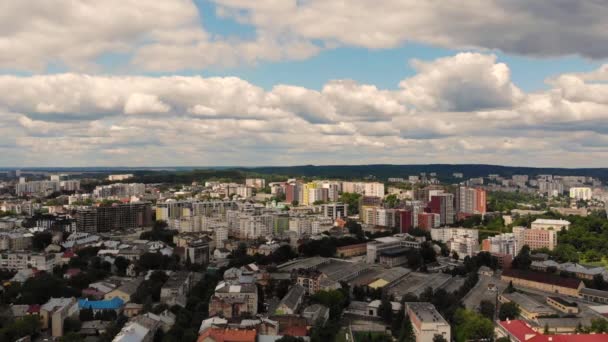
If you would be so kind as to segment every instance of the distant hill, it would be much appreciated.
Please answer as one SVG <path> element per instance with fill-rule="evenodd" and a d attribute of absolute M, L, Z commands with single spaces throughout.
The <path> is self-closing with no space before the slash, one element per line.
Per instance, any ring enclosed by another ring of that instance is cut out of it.
<path fill-rule="evenodd" d="M 435 172 L 440 179 L 451 179 L 454 172 L 462 172 L 465 178 L 480 177 L 494 174 L 509 177 L 515 174 L 526 174 L 532 176 L 543 174 L 548 174 L 566 176 L 590 176 L 604 180 L 608 179 L 608 168 L 580 168 L 576 169 L 562 168 L 547 168 L 517 167 L 481 164 L 434 164 L 412 165 L 372 164 L 370 165 L 346 165 L 318 166 L 312 165 L 277 167 L 265 167 L 237 168 L 241 170 L 263 174 L 278 174 L 292 176 L 323 177 L 334 178 L 362 178 L 373 176 L 380 180 L 385 180 L 390 177 L 406 177 L 410 175 L 417 175 L 423 172 L 427 173 Z"/>

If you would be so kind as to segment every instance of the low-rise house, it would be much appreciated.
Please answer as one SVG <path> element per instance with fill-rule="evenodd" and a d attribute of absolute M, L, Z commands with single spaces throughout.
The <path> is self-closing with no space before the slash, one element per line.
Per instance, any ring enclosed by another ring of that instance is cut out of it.
<path fill-rule="evenodd" d="M 81 270 L 76 268 L 70 268 L 68 269 L 67 269 L 63 276 L 64 279 L 70 279 L 75 276 L 81 273 Z"/>
<path fill-rule="evenodd" d="M 295 314 L 302 303 L 305 294 L 305 290 L 301 285 L 296 284 L 290 288 L 286 295 L 282 298 L 277 307 L 274 313 L 279 315 L 284 314 Z"/>
<path fill-rule="evenodd" d="M 122 309 L 124 305 L 123 300 L 118 297 L 115 297 L 109 300 L 98 300 L 78 299 L 79 310 L 86 309 L 91 309 L 95 313 L 105 311 L 110 311 L 108 310 L 114 311 L 118 314 Z"/>
<path fill-rule="evenodd" d="M 295 280 L 295 282 L 304 288 L 307 294 L 311 295 L 321 290 L 321 281 L 328 277 L 323 273 L 316 270 L 306 270 L 300 269 L 293 272 L 292 276 Z"/>
<path fill-rule="evenodd" d="M 136 316 L 126 323 L 118 334 L 114 338 L 113 342 L 131 342 L 135 341 L 140 342 L 152 342 L 156 332 L 160 325 L 160 322 L 144 316 Z"/>
<path fill-rule="evenodd" d="M 238 317 L 245 314 L 253 316 L 257 314 L 258 297 L 257 286 L 256 284 L 248 284 L 232 285 L 226 282 L 222 282 L 216 286 L 215 293 L 211 298 L 209 304 L 209 315 L 222 315 L 228 318 Z"/>
<path fill-rule="evenodd" d="M 308 322 L 309 326 L 313 326 L 317 324 L 321 324 L 319 325 L 323 327 L 329 318 L 329 309 L 325 306 L 318 304 L 314 304 L 307 307 L 302 311 L 302 316 L 306 318 Z"/>
<path fill-rule="evenodd" d="M 256 330 L 252 329 L 243 330 L 239 329 L 229 329 L 211 328 L 206 330 L 198 336 L 197 342 L 256 342 L 256 338 L 257 334 Z"/>
<path fill-rule="evenodd" d="M 131 318 L 136 316 L 140 314 L 143 310 L 143 305 L 141 304 L 131 302 L 124 305 L 123 314 L 127 317 Z"/>
<path fill-rule="evenodd" d="M 175 305 L 186 306 L 187 296 L 194 284 L 201 278 L 196 276 L 197 274 L 193 272 L 181 271 L 173 273 L 161 288 L 160 297 L 161 302 L 170 306 Z"/>
<path fill-rule="evenodd" d="M 166 310 L 158 314 L 156 314 L 149 312 L 143 315 L 144 316 L 159 322 L 160 324 L 160 328 L 165 332 L 169 331 L 171 328 L 175 323 L 176 319 L 176 315 L 171 312 L 172 311 Z"/>
<path fill-rule="evenodd" d="M 110 300 L 117 297 L 121 299 L 125 304 L 131 301 L 133 295 L 137 290 L 143 281 L 143 277 L 140 277 L 126 282 L 117 288 L 107 293 L 103 299 Z"/>
<path fill-rule="evenodd" d="M 82 322 L 81 328 L 79 332 L 81 335 L 90 336 L 98 336 L 105 333 L 107 329 L 112 322 L 108 321 L 97 320 L 88 321 Z"/>

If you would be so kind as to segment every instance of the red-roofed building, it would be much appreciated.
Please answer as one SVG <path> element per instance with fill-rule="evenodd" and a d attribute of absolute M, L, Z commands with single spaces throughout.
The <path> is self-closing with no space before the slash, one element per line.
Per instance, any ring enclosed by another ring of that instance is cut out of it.
<path fill-rule="evenodd" d="M 217 328 L 211 328 L 204 331 L 198 338 L 197 342 L 255 342 L 257 334 L 256 330 L 223 329 Z"/>
<path fill-rule="evenodd" d="M 64 276 L 64 279 L 70 279 L 75 276 L 81 273 L 81 270 L 76 268 L 71 268 L 65 271 L 63 278 Z"/>
<path fill-rule="evenodd" d="M 608 334 L 583 334 L 561 335 L 546 335 L 536 331 L 532 327 L 522 320 L 513 320 L 509 321 L 500 321 L 497 330 L 498 337 L 509 337 L 511 341 L 516 342 L 603 342 L 608 341 Z"/>
<path fill-rule="evenodd" d="M 32 314 L 39 315 L 40 313 L 41 305 L 37 304 L 33 304 L 28 307 L 27 313 L 31 315 Z"/>

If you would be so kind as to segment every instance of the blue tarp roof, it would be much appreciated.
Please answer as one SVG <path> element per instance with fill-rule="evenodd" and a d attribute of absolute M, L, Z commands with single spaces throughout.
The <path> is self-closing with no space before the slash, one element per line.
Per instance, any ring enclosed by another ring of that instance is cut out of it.
<path fill-rule="evenodd" d="M 103 300 L 93 301 L 86 299 L 78 299 L 79 308 L 82 309 L 87 308 L 85 309 L 102 310 L 106 309 L 109 310 L 115 310 L 121 308 L 124 304 L 123 300 L 117 297 L 110 300 Z"/>

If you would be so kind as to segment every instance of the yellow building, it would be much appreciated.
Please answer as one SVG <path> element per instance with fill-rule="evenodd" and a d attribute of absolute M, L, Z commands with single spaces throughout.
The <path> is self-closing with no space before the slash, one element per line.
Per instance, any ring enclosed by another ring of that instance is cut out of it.
<path fill-rule="evenodd" d="M 551 293 L 557 293 L 567 295 L 574 297 L 578 297 L 581 289 L 585 287 L 584 283 L 580 280 L 573 278 L 566 278 L 546 273 L 511 269 L 509 270 L 504 270 L 501 276 L 501 280 L 507 282 L 511 282 L 516 286 L 521 286 L 535 289 Z"/>

